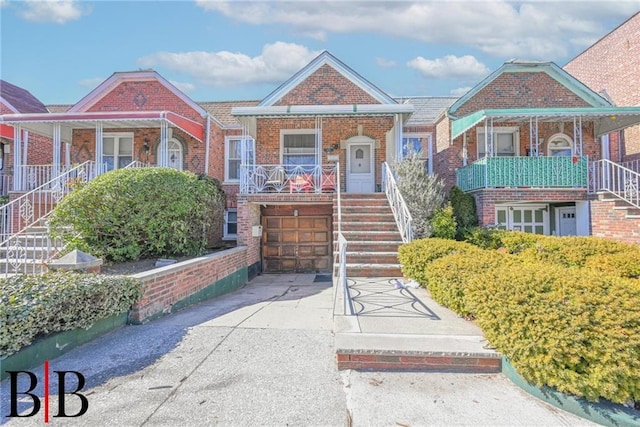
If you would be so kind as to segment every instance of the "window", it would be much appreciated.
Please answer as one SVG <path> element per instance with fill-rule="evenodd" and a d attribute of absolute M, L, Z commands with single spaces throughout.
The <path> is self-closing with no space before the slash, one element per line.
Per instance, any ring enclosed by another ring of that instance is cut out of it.
<path fill-rule="evenodd" d="M 548 147 L 548 155 L 554 157 L 561 157 L 563 156 L 568 157 L 572 156 L 572 144 L 571 139 L 567 136 L 563 134 L 556 134 L 549 138 Z"/>
<path fill-rule="evenodd" d="M 496 212 L 497 228 L 524 232 L 538 234 L 548 234 L 548 205 L 536 205 L 518 206 L 514 205 L 512 206 L 504 206 L 496 207 Z"/>
<path fill-rule="evenodd" d="M 407 157 L 411 153 L 418 153 L 420 157 L 424 162 L 426 170 L 428 174 L 432 174 L 432 168 L 430 160 L 432 154 L 431 145 L 431 135 L 429 134 L 405 133 L 402 140 L 402 150 L 401 154 L 403 159 Z"/>
<path fill-rule="evenodd" d="M 106 171 L 125 167 L 133 161 L 133 134 L 128 133 L 126 134 L 103 134 L 103 161 L 106 165 Z"/>
<path fill-rule="evenodd" d="M 240 179 L 240 165 L 242 164 L 243 150 L 243 140 L 241 137 L 231 138 L 228 137 L 225 142 L 225 181 L 236 181 Z M 250 165 L 254 165 L 254 140 L 250 138 L 246 138 L 244 146 L 245 164 Z"/>
<path fill-rule="evenodd" d="M 494 128 L 493 135 L 493 156 L 510 157 L 519 155 L 519 128 L 515 127 L 515 128 L 510 127 L 508 128 Z M 485 151 L 485 128 L 478 128 L 477 135 L 478 158 L 486 157 L 487 153 Z"/>
<path fill-rule="evenodd" d="M 285 165 L 317 165 L 317 158 L 316 134 L 312 131 L 304 131 L 304 133 L 282 133 L 282 163 Z"/>
<path fill-rule="evenodd" d="M 183 148 L 181 143 L 175 139 L 170 139 L 168 142 L 168 159 L 169 161 L 168 166 L 175 169 L 179 170 L 183 170 Z"/>
<path fill-rule="evenodd" d="M 225 210 L 225 215 L 223 235 L 223 239 L 228 240 L 233 240 L 237 238 L 237 209 L 233 208 Z"/>

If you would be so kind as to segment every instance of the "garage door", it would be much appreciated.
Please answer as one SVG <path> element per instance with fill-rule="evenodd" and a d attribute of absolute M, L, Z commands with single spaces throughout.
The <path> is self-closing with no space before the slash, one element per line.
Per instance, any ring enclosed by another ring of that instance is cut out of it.
<path fill-rule="evenodd" d="M 263 224 L 263 264 L 265 272 L 276 273 L 292 272 L 309 273 L 331 273 L 331 216 L 264 216 L 262 220 Z"/>

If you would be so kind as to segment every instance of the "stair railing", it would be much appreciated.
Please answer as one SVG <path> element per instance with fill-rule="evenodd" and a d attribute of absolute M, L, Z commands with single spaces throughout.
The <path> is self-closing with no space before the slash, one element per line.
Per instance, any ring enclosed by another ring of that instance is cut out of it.
<path fill-rule="evenodd" d="M 404 243 L 410 243 L 413 239 L 412 217 L 405 201 L 397 186 L 397 181 L 391 169 L 385 161 L 382 165 L 383 172 L 382 177 L 383 181 L 382 184 L 394 216 L 398 228 Z"/>
<path fill-rule="evenodd" d="M 100 173 L 94 161 L 87 161 L 69 170 L 10 202 L 0 208 L 0 249 L 4 252 L 6 260 L 4 271 L 5 275 L 21 273 L 38 273 L 43 264 L 49 261 L 55 250 L 46 232 L 40 232 L 37 236 L 28 234 L 29 228 L 35 228 L 38 223 L 49 215 L 57 204 L 79 184 L 86 182 L 96 177 Z"/>
<path fill-rule="evenodd" d="M 623 200 L 633 206 L 640 209 L 640 173 L 609 160 L 604 159 L 592 162 L 590 170 L 591 174 L 589 181 L 589 192 L 593 194 L 600 192 L 605 192 Z"/>
<path fill-rule="evenodd" d="M 335 301 L 339 288 L 342 292 L 343 298 L 343 311 L 345 315 L 354 315 L 355 312 L 349 290 L 347 277 L 346 262 L 346 255 L 348 243 L 342 232 L 342 217 L 340 176 L 340 166 L 338 162 L 336 164 L 336 179 L 337 207 L 338 246 L 338 257 L 337 261 L 338 265 L 336 281 L 336 288 L 334 292 L 334 308 L 335 306 Z"/>

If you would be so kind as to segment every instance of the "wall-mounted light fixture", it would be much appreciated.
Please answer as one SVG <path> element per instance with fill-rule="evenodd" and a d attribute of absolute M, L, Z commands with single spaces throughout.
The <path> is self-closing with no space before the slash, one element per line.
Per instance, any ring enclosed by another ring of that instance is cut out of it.
<path fill-rule="evenodd" d="M 143 149 L 146 155 L 147 154 L 148 154 L 150 150 L 149 144 L 149 140 L 148 137 L 145 137 L 143 141 Z"/>
<path fill-rule="evenodd" d="M 334 144 L 330 146 L 323 149 L 324 152 L 329 153 L 330 153 L 338 149 L 340 146 L 338 143 L 334 143 Z"/>

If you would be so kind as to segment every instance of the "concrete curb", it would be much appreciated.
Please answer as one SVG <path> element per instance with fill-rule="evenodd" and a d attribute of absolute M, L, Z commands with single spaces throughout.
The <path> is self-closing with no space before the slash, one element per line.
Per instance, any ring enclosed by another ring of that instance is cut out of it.
<path fill-rule="evenodd" d="M 640 425 L 640 414 L 622 405 L 613 403 L 608 401 L 590 402 L 583 398 L 567 395 L 547 386 L 539 387 L 529 382 L 518 374 L 515 369 L 509 362 L 507 358 L 503 356 L 502 363 L 502 371 L 512 382 L 525 391 L 543 401 L 556 407 L 596 423 L 607 426 L 616 427 L 632 427 Z"/>

